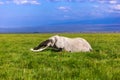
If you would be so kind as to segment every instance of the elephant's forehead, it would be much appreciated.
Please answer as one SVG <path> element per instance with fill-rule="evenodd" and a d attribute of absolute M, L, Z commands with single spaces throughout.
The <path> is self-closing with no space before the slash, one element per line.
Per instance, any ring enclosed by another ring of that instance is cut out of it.
<path fill-rule="evenodd" d="M 60 36 L 56 35 L 49 38 L 50 39 L 54 39 L 59 37 Z"/>

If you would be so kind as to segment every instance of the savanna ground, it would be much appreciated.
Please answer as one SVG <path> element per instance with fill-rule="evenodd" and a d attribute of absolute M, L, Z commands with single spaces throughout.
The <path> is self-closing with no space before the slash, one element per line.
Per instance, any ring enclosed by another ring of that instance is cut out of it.
<path fill-rule="evenodd" d="M 84 38 L 92 45 L 93 51 L 84 53 L 80 52 L 76 53 L 62 52 L 56 52 L 51 50 L 53 49 L 48 49 L 42 52 L 36 52 L 38 53 L 32 52 L 31 53 L 30 48 L 34 47 L 40 43 L 42 41 L 56 34 L 0 34 L 0 80 L 120 80 L 120 33 L 89 33 L 91 34 L 85 33 L 79 33 L 77 34 L 58 34 L 68 37 L 82 37 Z"/>

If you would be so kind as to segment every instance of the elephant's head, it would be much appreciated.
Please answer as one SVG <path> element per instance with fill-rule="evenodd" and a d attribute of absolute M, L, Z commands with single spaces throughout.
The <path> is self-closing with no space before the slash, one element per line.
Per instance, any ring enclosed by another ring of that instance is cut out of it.
<path fill-rule="evenodd" d="M 30 50 L 36 52 L 45 50 L 46 48 L 51 47 L 56 48 L 55 42 L 56 44 L 57 38 L 59 36 L 54 36 L 42 42 L 36 47 L 35 47 L 32 49 Z"/>

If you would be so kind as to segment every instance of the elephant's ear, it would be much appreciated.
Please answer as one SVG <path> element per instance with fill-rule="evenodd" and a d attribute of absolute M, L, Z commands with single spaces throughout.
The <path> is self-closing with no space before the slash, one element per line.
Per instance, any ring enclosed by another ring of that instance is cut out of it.
<path fill-rule="evenodd" d="M 55 39 L 51 38 L 53 39 L 49 39 L 50 45 L 51 47 L 54 46 L 55 42 L 56 42 Z"/>
<path fill-rule="evenodd" d="M 49 39 L 51 43 L 52 48 L 56 43 L 58 41 L 58 37 L 60 36 L 55 35 L 57 36 L 54 36 L 50 38 Z"/>
<path fill-rule="evenodd" d="M 64 44 L 63 37 L 57 36 L 55 36 L 55 44 L 57 48 L 63 48 L 64 46 Z"/>
<path fill-rule="evenodd" d="M 55 37 L 54 35 L 54 39 L 55 45 L 58 40 L 59 42 L 59 36 L 57 34 Z"/>

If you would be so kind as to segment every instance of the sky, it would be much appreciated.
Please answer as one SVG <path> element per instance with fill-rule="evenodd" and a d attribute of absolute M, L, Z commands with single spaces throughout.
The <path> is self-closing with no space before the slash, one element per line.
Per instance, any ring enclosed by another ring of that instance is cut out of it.
<path fill-rule="evenodd" d="M 0 0 L 0 32 L 16 32 L 14 31 L 23 32 L 45 32 L 54 32 L 61 31 L 65 32 L 74 31 L 80 32 L 78 31 L 108 31 L 106 30 L 115 31 L 120 31 L 120 0 Z"/>

